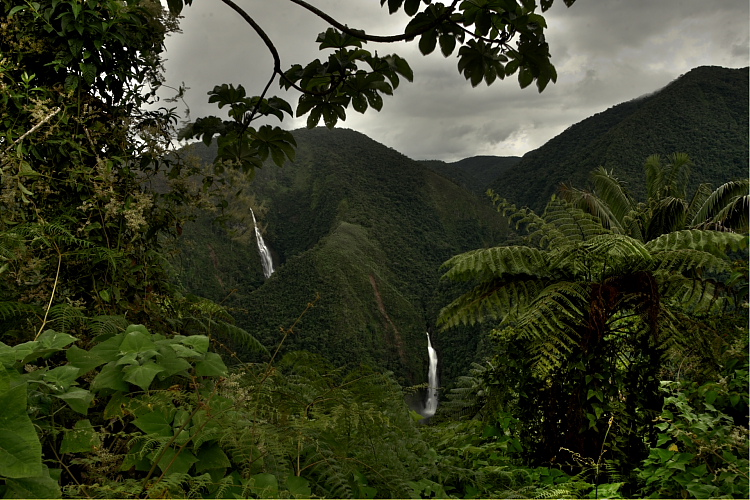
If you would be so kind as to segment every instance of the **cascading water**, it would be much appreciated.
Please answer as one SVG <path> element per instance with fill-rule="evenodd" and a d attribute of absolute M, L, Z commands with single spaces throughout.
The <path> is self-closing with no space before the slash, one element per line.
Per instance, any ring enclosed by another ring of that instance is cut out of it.
<path fill-rule="evenodd" d="M 426 418 L 432 417 L 436 411 L 438 403 L 437 380 L 437 368 L 438 360 L 437 353 L 431 344 L 429 333 L 427 333 L 429 362 L 428 377 L 428 386 L 427 395 L 423 415 Z"/>
<path fill-rule="evenodd" d="M 264 276 L 267 280 L 274 271 L 272 258 L 269 250 L 265 243 L 258 227 L 254 213 L 252 209 L 250 209 L 253 221 L 256 238 L 261 261 Z"/>

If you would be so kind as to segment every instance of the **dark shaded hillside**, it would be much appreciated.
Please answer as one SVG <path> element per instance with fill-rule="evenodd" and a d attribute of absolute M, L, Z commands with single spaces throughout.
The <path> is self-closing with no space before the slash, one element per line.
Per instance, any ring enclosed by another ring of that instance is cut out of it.
<path fill-rule="evenodd" d="M 241 209 L 233 195 L 241 186 L 231 187 L 228 228 L 241 228 L 246 236 L 232 239 L 229 230 L 211 224 L 207 216 L 184 230 L 181 280 L 195 293 L 202 294 L 232 307 L 240 325 L 272 348 L 280 339 L 280 327 L 289 327 L 317 293 L 321 297 L 298 325 L 296 333 L 284 343 L 287 349 L 306 349 L 324 354 L 336 363 L 365 362 L 395 371 L 406 384 L 425 382 L 427 363 L 425 329 L 431 329 L 439 309 L 449 301 L 446 289 L 439 282 L 441 263 L 458 252 L 499 243 L 504 236 L 504 222 L 484 196 L 478 197 L 444 177 L 355 131 L 317 129 L 295 131 L 299 154 L 295 162 L 282 168 L 264 167 L 244 190 L 254 194 L 259 221 L 264 228 L 264 238 L 275 254 L 278 270 L 264 283 L 250 221 L 237 219 Z M 446 353 L 442 367 L 445 380 L 456 377 L 475 356 L 478 338 L 475 331 L 464 330 L 436 340 L 437 348 Z M 200 155 L 211 155 L 200 146 L 193 146 Z"/>
<path fill-rule="evenodd" d="M 643 196 L 645 183 L 642 167 L 646 157 L 652 154 L 667 155 L 674 152 L 687 152 L 695 163 L 692 178 L 694 185 L 705 182 L 717 185 L 731 179 L 748 176 L 748 69 L 731 69 L 716 67 L 699 67 L 682 76 L 657 92 L 613 107 L 572 126 L 540 148 L 525 155 L 515 168 L 493 183 L 492 190 L 518 204 L 541 209 L 562 181 L 584 188 L 588 183 L 588 174 L 600 165 L 614 170 L 617 178 L 626 179 L 636 195 Z"/>
<path fill-rule="evenodd" d="M 503 175 L 521 161 L 521 157 L 476 156 L 449 163 L 436 160 L 427 160 L 419 162 L 432 170 L 444 176 L 452 179 L 462 186 L 479 195 L 483 195 L 494 180 Z"/>

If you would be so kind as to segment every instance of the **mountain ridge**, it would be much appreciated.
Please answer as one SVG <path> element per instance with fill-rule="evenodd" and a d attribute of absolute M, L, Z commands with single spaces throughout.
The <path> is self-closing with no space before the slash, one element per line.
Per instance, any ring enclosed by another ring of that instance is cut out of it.
<path fill-rule="evenodd" d="M 618 178 L 626 179 L 636 195 L 644 195 L 645 185 L 642 167 L 646 157 L 652 154 L 667 155 L 676 152 L 688 153 L 695 163 L 692 179 L 693 187 L 704 181 L 716 185 L 732 179 L 747 176 L 748 154 L 748 68 L 735 69 L 704 65 L 694 69 L 671 82 L 663 88 L 630 101 L 619 104 L 576 123 L 537 149 L 525 154 L 515 167 L 489 185 L 496 193 L 519 205 L 527 205 L 540 210 L 562 181 L 581 188 L 587 186 L 589 173 L 600 165 L 613 170 Z"/>

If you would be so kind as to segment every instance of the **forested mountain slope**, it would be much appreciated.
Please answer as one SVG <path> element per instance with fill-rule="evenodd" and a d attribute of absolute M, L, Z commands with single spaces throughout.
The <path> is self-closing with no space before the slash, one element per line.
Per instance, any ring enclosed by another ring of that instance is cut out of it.
<path fill-rule="evenodd" d="M 694 162 L 691 180 L 695 185 L 707 181 L 715 186 L 734 178 L 746 177 L 748 169 L 748 68 L 732 69 L 717 67 L 698 67 L 652 94 L 620 104 L 577 123 L 535 151 L 527 153 L 515 167 L 494 181 L 491 187 L 499 194 L 518 204 L 541 210 L 562 181 L 580 187 L 586 187 L 589 173 L 598 166 L 614 169 L 616 177 L 627 180 L 635 194 L 644 195 L 643 162 L 651 154 L 667 155 L 676 152 L 688 153 Z"/>
<path fill-rule="evenodd" d="M 454 180 L 461 185 L 482 196 L 494 180 L 503 175 L 517 165 L 521 157 L 512 156 L 508 157 L 492 156 L 476 156 L 449 163 L 437 160 L 425 160 L 420 162 L 432 170 Z"/>
<path fill-rule="evenodd" d="M 427 371 L 426 330 L 433 327 L 439 308 L 449 301 L 445 286 L 439 283 L 441 264 L 456 253 L 501 242 L 506 224 L 484 196 L 477 196 L 444 177 L 355 131 L 319 129 L 295 131 L 298 148 L 297 160 L 281 169 L 271 166 L 261 169 L 252 183 L 227 188 L 231 205 L 225 208 L 226 228 L 213 223 L 206 213 L 183 230 L 181 255 L 177 261 L 181 280 L 190 291 L 230 306 L 240 325 L 272 348 L 281 338 L 280 327 L 290 327 L 309 302 L 320 296 L 313 308 L 306 313 L 285 345 L 285 349 L 306 349 L 323 354 L 336 363 L 364 362 L 392 370 L 407 384 L 424 383 Z M 437 340 L 438 349 L 451 353 L 441 365 L 446 379 L 459 375 L 474 358 L 478 335 L 466 329 Z M 249 211 L 254 204 L 265 240 L 274 254 L 277 271 L 264 282 Z M 212 153 L 201 145 L 193 145 L 194 152 L 209 159 Z M 252 191 L 255 200 L 243 198 Z"/>

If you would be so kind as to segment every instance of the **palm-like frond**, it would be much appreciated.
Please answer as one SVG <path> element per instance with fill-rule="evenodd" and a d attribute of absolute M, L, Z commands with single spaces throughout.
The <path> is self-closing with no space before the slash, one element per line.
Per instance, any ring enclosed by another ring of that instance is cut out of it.
<path fill-rule="evenodd" d="M 750 209 L 750 179 L 745 178 L 728 182 L 720 186 L 707 197 L 691 220 L 691 224 L 696 227 L 718 225 L 740 232 L 748 232 L 748 213 Z"/>
<path fill-rule="evenodd" d="M 609 204 L 596 194 L 592 192 L 579 189 L 565 184 L 561 186 L 559 191 L 562 198 L 573 206 L 593 215 L 597 217 L 601 220 L 604 227 L 618 232 L 622 232 L 622 228 L 620 220 L 611 208 Z"/>
<path fill-rule="evenodd" d="M 597 195 L 607 207 L 618 223 L 621 223 L 626 214 L 632 210 L 635 203 L 630 194 L 628 193 L 626 184 L 615 177 L 613 171 L 607 171 L 604 167 L 600 167 L 593 171 L 591 176 L 595 191 Z"/>
<path fill-rule="evenodd" d="M 662 234 L 668 233 L 682 229 L 686 226 L 687 214 L 688 207 L 682 198 L 670 196 L 666 196 L 658 199 L 650 201 L 649 214 L 646 225 L 646 239 L 647 241 L 655 238 Z"/>

